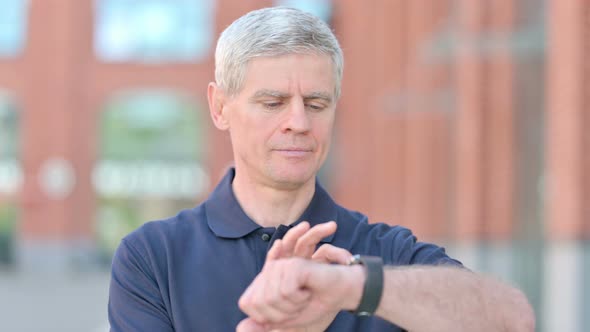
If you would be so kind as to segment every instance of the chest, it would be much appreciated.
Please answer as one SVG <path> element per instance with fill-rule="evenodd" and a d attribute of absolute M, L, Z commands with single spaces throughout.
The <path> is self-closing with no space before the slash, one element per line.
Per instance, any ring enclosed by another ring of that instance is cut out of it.
<path fill-rule="evenodd" d="M 168 270 L 162 272 L 166 274 L 167 283 L 162 287 L 162 294 L 167 304 L 167 309 L 176 331 L 234 331 L 236 326 L 245 316 L 240 310 L 237 303 L 241 295 L 259 272 L 266 256 L 266 245 L 256 243 L 253 239 L 234 241 L 219 239 L 209 243 L 193 244 L 175 250 L 175 254 L 169 256 Z"/>

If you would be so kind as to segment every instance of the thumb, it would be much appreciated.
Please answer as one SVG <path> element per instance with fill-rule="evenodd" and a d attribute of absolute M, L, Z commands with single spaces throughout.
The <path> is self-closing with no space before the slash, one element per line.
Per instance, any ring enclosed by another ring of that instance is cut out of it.
<path fill-rule="evenodd" d="M 352 255 L 348 250 L 342 248 L 336 247 L 330 244 L 324 244 L 318 248 L 316 252 L 311 257 L 313 261 L 324 263 L 334 263 L 343 265 L 347 265 L 351 259 Z"/>
<path fill-rule="evenodd" d="M 250 318 L 246 318 L 239 323 L 236 329 L 236 332 L 265 332 L 269 331 L 265 326 L 256 322 L 252 319 Z"/>

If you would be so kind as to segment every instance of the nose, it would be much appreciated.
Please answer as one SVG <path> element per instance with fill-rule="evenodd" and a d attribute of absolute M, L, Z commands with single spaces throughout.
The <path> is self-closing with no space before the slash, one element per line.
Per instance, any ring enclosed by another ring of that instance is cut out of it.
<path fill-rule="evenodd" d="M 283 124 L 283 132 L 303 133 L 307 133 L 310 129 L 311 125 L 308 112 L 306 112 L 305 106 L 303 100 L 293 98 L 286 113 L 286 118 Z"/>

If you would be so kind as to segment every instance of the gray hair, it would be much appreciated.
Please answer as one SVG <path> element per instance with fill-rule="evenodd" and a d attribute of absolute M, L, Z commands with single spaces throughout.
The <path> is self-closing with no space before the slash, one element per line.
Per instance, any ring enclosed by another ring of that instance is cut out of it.
<path fill-rule="evenodd" d="M 218 41 L 215 54 L 215 78 L 217 83 L 229 96 L 234 96 L 241 91 L 245 76 L 246 66 L 250 60 L 257 57 L 286 55 L 291 54 L 324 54 L 330 56 L 334 67 L 335 91 L 335 98 L 339 98 L 343 71 L 343 54 L 338 42 L 328 25 L 320 19 L 312 15 L 297 9 L 282 7 L 272 7 L 253 11 L 241 17 L 235 21 L 223 31 Z"/>

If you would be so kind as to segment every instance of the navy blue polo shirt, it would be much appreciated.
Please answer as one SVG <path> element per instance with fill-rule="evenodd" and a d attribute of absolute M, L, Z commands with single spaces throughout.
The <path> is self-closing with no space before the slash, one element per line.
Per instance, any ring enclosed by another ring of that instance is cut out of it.
<path fill-rule="evenodd" d="M 366 216 L 346 209 L 336 204 L 318 183 L 311 202 L 301 217 L 293 225 L 266 228 L 259 226 L 245 214 L 234 196 L 231 183 L 236 172 L 231 169 L 207 200 L 193 209 L 183 211 L 173 218 L 147 223 L 123 239 L 113 258 L 108 308 L 111 331 L 159 331 L 207 331 L 234 331 L 238 323 L 246 317 L 240 310 L 237 304 L 241 295 L 261 270 L 268 250 L 275 239 L 281 238 L 289 228 L 304 220 L 313 225 L 333 220 L 338 224 L 337 232 L 321 241 L 346 249 L 353 254 L 381 256 L 386 264 L 393 265 L 426 264 L 461 264 L 446 255 L 444 249 L 435 245 L 418 242 L 407 228 L 382 224 L 369 224 Z M 327 331 L 401 331 L 398 327 L 376 317 L 357 317 L 347 312 L 340 312 Z"/>

